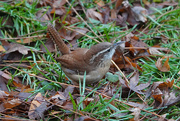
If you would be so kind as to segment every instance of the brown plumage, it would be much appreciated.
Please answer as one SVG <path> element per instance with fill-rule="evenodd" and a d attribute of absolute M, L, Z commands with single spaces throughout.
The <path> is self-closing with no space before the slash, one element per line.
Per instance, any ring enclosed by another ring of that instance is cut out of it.
<path fill-rule="evenodd" d="M 63 71 L 72 81 L 75 85 L 78 85 L 79 80 L 79 78 L 82 82 L 84 77 L 84 72 L 86 72 L 86 84 L 92 84 L 92 83 L 100 81 L 105 74 L 106 74 L 110 67 L 112 57 L 114 53 L 116 48 L 120 43 L 116 44 L 118 43 L 112 44 L 107 42 L 103 42 L 99 44 L 93 46 L 89 49 L 81 48 L 75 49 L 74 51 L 70 51 L 70 50 L 67 46 L 63 41 L 59 35 L 59 34 L 52 25 L 48 25 L 48 32 L 50 36 L 50 37 L 58 47 L 58 48 L 62 54 L 63 55 L 58 58 L 57 57 L 57 61 L 61 63 L 61 67 Z"/>

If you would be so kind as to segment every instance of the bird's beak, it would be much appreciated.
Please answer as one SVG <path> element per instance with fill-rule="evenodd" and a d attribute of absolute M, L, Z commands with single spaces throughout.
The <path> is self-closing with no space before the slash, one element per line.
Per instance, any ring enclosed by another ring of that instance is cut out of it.
<path fill-rule="evenodd" d="M 126 42 L 125 41 L 121 41 L 116 43 L 115 44 L 114 42 L 113 47 L 117 47 L 117 46 L 122 44 Z"/>

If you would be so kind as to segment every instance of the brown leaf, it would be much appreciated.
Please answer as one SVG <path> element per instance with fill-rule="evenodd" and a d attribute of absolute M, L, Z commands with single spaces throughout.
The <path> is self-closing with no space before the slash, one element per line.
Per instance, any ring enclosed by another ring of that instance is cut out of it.
<path fill-rule="evenodd" d="M 43 119 L 44 115 L 44 112 L 47 108 L 45 101 L 45 100 L 41 94 L 42 93 L 38 93 L 32 102 L 30 106 L 28 114 L 29 118 L 34 120 L 37 119 L 41 119 L 39 118 Z"/>
<path fill-rule="evenodd" d="M 160 48 L 150 47 L 148 50 L 149 54 L 154 55 L 162 55 L 162 54 L 158 49 Z"/>
<path fill-rule="evenodd" d="M 134 112 L 131 114 L 134 115 L 134 119 L 135 121 L 139 121 L 140 119 L 139 118 L 141 110 L 139 108 L 135 108 L 130 111 Z"/>
<path fill-rule="evenodd" d="M 155 96 L 157 92 L 154 93 L 154 90 L 163 92 L 166 91 L 171 91 L 168 89 L 172 88 L 174 81 L 175 80 L 170 81 L 170 79 L 167 79 L 166 82 L 153 82 L 153 83 L 146 93 L 146 100 L 150 95 L 154 95 L 155 93 Z M 156 90 L 157 89 L 159 90 Z"/>
<path fill-rule="evenodd" d="M 0 90 L 5 91 L 9 91 L 6 85 L 8 81 L 1 75 L 5 72 L 0 71 Z"/>
<path fill-rule="evenodd" d="M 15 43 L 12 43 L 10 47 L 11 48 L 7 50 L 6 53 L 10 53 L 16 51 L 17 51 L 22 54 L 25 55 L 26 55 L 29 53 L 27 52 L 31 50 L 23 45 Z"/>
<path fill-rule="evenodd" d="M 126 21 L 132 26 L 137 25 L 141 24 L 139 23 L 141 22 L 136 21 L 135 16 L 134 18 L 134 13 L 133 13 L 131 8 L 129 6 L 127 9 L 128 16 Z"/>
<path fill-rule="evenodd" d="M 159 70 L 163 72 L 167 72 L 170 71 L 170 67 L 168 61 L 169 63 L 169 57 L 163 56 L 165 57 L 159 58 L 158 59 L 155 64 L 158 69 Z M 165 59 L 166 57 L 166 60 L 164 64 L 162 64 L 162 60 Z"/>
<path fill-rule="evenodd" d="M 3 46 L 7 51 L 6 50 L 6 54 L 9 53 L 16 51 L 17 51 L 22 54 L 25 55 L 29 53 L 27 52 L 31 50 L 23 45 L 15 43 L 9 43 L 5 41 L 1 40 L 3 41 L 1 41 Z"/>
<path fill-rule="evenodd" d="M 53 15 L 55 14 L 56 15 L 61 16 L 65 14 L 66 14 L 66 8 L 63 6 L 62 6 L 58 8 L 53 8 L 50 13 Z"/>
<path fill-rule="evenodd" d="M 101 21 L 102 24 L 103 22 L 103 18 L 101 13 L 97 12 L 93 9 L 88 9 L 87 12 L 87 17 L 97 20 Z"/>
<path fill-rule="evenodd" d="M 19 99 L 23 100 L 27 100 L 25 101 L 30 102 L 34 99 L 35 95 L 32 96 L 32 93 L 20 92 L 18 95 Z"/>
<path fill-rule="evenodd" d="M 126 21 L 127 17 L 127 13 L 123 13 L 121 17 L 121 15 L 117 15 L 117 18 L 115 20 L 117 26 L 119 26 L 123 27 L 127 26 Z"/>
<path fill-rule="evenodd" d="M 104 6 L 104 4 L 105 6 L 104 1 L 100 0 L 95 0 L 95 3 L 100 7 Z"/>
<path fill-rule="evenodd" d="M 53 4 L 53 8 L 58 8 L 62 6 L 66 3 L 66 0 L 55 0 Z"/>
<path fill-rule="evenodd" d="M 138 40 L 140 39 L 136 36 L 135 37 L 132 33 L 130 34 L 127 36 L 126 35 L 126 40 L 130 42 L 126 42 L 125 44 L 127 45 L 125 46 L 131 48 L 129 49 L 130 51 L 130 55 L 133 57 L 147 56 L 150 54 L 148 53 L 146 48 L 148 47 L 146 43 L 145 44 L 142 40 Z"/>
<path fill-rule="evenodd" d="M 0 52 L 5 52 L 5 50 L 0 44 Z"/>
<path fill-rule="evenodd" d="M 110 19 L 109 15 L 110 17 L 110 8 L 109 7 L 105 7 L 102 11 L 101 9 L 101 13 L 103 20 L 103 24 L 105 24 L 109 22 Z M 111 15 L 112 15 L 112 14 L 111 13 Z"/>
<path fill-rule="evenodd" d="M 21 104 L 22 103 L 20 99 L 11 99 L 13 100 L 9 100 L 5 102 L 4 103 L 4 108 L 7 108 L 5 109 L 9 108 L 10 109 L 15 107 Z"/>
<path fill-rule="evenodd" d="M 52 102 L 58 104 L 58 105 L 62 105 L 67 99 L 68 98 L 64 97 L 63 93 L 58 91 L 55 95 L 49 98 L 49 100 L 50 98 Z"/>
<path fill-rule="evenodd" d="M 94 98 L 86 98 L 83 102 L 86 106 L 90 104 L 89 103 L 94 101 Z"/>
<path fill-rule="evenodd" d="M 159 51 L 165 51 L 166 52 L 170 50 L 167 48 L 163 48 L 158 45 L 154 45 L 154 46 L 148 48 L 148 53 L 152 55 L 161 55 L 163 54 Z"/>
<path fill-rule="evenodd" d="M 26 38 L 24 39 L 22 40 L 24 41 L 20 40 L 16 40 L 17 43 L 24 43 L 24 44 L 33 42 L 33 39 L 35 38 Z"/>
<path fill-rule="evenodd" d="M 41 44 L 40 47 L 42 51 L 47 53 L 47 50 L 50 52 L 55 52 L 55 47 L 53 41 L 50 38 L 44 43 L 44 45 Z M 45 44 L 46 48 L 44 47 Z M 47 47 L 47 50 L 46 50 Z"/>
<path fill-rule="evenodd" d="M 132 66 L 137 69 L 141 71 L 143 71 L 141 67 L 136 63 L 132 62 L 132 61 L 129 57 L 125 57 L 125 61 L 131 66 Z"/>
<path fill-rule="evenodd" d="M 64 94 L 63 94 L 67 99 L 70 98 L 69 93 L 73 94 L 75 88 L 71 86 L 69 86 L 64 90 Z"/>
<path fill-rule="evenodd" d="M 111 11 L 111 19 L 116 19 L 117 18 L 117 14 L 115 10 L 113 8 Z"/>
<path fill-rule="evenodd" d="M 69 110 L 73 110 L 73 105 L 71 101 L 66 101 L 66 103 L 65 101 L 63 105 L 61 106 L 65 107 L 63 108 Z"/>
<path fill-rule="evenodd" d="M 174 83 L 174 78 L 171 82 L 170 79 L 168 79 L 170 78 L 166 79 L 166 82 L 160 83 L 157 87 L 161 89 L 162 91 L 162 89 L 166 90 L 172 88 L 172 87 Z"/>
<path fill-rule="evenodd" d="M 117 10 L 120 5 L 121 7 L 123 0 L 117 0 L 115 4 L 115 10 Z"/>
<path fill-rule="evenodd" d="M 159 88 L 156 88 L 154 92 L 153 91 L 153 95 L 152 95 L 155 100 L 155 102 L 154 107 L 156 108 L 160 108 L 163 104 L 163 97 L 162 99 L 163 94 Z"/>
<path fill-rule="evenodd" d="M 47 14 L 43 14 L 47 11 L 44 9 L 39 10 L 36 14 L 36 19 L 40 21 L 41 23 L 41 24 L 45 26 L 46 25 L 45 22 L 50 20 L 49 19 L 49 18 Z M 23 41 L 24 41 L 24 40 L 23 39 Z"/>
<path fill-rule="evenodd" d="M 174 91 L 170 93 L 166 92 L 164 95 L 164 106 L 169 106 L 179 102 L 180 100 L 180 95 L 177 95 L 176 97 L 176 92 Z"/>
<path fill-rule="evenodd" d="M 148 83 L 144 84 L 139 84 L 138 86 L 139 80 L 139 76 L 138 72 L 136 72 L 133 77 L 130 78 L 130 82 L 127 87 L 128 87 L 135 92 L 141 94 L 145 94 L 141 91 L 146 88 L 150 85 L 150 80 Z M 124 81 L 123 84 L 125 84 L 125 87 L 127 85 Z M 122 82 L 122 80 L 120 81 Z"/>
<path fill-rule="evenodd" d="M 146 22 L 147 20 L 146 16 L 148 15 L 147 10 L 144 8 L 140 6 L 136 6 L 131 9 L 133 13 L 133 15 L 136 20 L 137 21 Z"/>
<path fill-rule="evenodd" d="M 76 17 L 72 17 L 69 15 L 65 16 L 67 15 L 65 15 L 61 17 L 61 20 L 65 20 L 61 23 L 68 25 L 71 25 L 76 23 L 81 21 Z"/>

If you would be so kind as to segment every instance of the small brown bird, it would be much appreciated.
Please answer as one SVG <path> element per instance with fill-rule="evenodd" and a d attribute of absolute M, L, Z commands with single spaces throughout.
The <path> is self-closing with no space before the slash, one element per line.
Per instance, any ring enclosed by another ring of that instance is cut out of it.
<path fill-rule="evenodd" d="M 103 77 L 108 71 L 110 67 L 112 57 L 115 52 L 116 47 L 124 42 L 120 41 L 122 42 L 114 43 L 114 44 L 107 42 L 103 42 L 95 45 L 90 48 L 91 49 L 81 48 L 75 49 L 74 51 L 70 51 L 70 50 L 64 42 L 57 31 L 56 30 L 52 25 L 48 25 L 48 27 L 47 29 L 50 37 L 53 41 L 58 47 L 58 48 L 62 54 L 63 55 L 56 59 L 58 60 L 56 61 L 60 62 L 63 72 L 72 80 L 73 84 L 78 85 L 79 80 L 83 81 L 85 71 L 86 73 L 86 84 L 91 84 L 100 81 Z"/>

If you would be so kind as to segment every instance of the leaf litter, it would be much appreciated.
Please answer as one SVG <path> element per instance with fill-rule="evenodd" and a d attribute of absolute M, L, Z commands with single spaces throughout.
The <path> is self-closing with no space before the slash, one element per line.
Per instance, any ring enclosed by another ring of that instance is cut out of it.
<path fill-rule="evenodd" d="M 150 47 L 138 37 L 134 31 L 125 35 L 122 39 L 122 41 L 126 41 L 125 46 L 126 50 L 117 50 L 113 59 L 117 63 L 118 68 L 122 69 L 124 74 L 128 77 L 129 83 L 126 80 L 121 73 L 116 73 L 117 69 L 114 65 L 111 66 L 111 73 L 107 74 L 103 80 L 109 83 L 99 84 L 102 86 L 93 92 L 94 87 L 85 87 L 85 93 L 80 93 L 78 88 L 71 85 L 67 85 L 59 84 L 62 86 L 60 90 L 50 89 L 45 93 L 41 92 L 37 93 L 33 93 L 35 90 L 31 87 L 22 83 L 23 77 L 19 75 L 14 77 L 9 74 L 13 72 L 11 69 L 0 71 L 0 97 L 1 101 L 0 108 L 1 113 L 7 115 L 21 117 L 28 119 L 37 120 L 43 119 L 44 121 L 48 117 L 67 120 L 75 120 L 79 121 L 90 120 L 103 120 L 102 115 L 107 117 L 106 113 L 108 112 L 108 119 L 124 119 L 124 116 L 130 114 L 129 120 L 133 120 L 137 121 L 143 118 L 149 119 L 153 117 L 157 120 L 166 120 L 166 114 L 154 111 L 156 115 L 154 113 L 144 109 L 148 108 L 150 104 L 155 109 L 159 109 L 171 106 L 177 104 L 180 100 L 180 96 L 177 90 L 173 90 L 174 79 L 166 79 L 166 81 L 152 82 L 150 78 L 145 84 L 140 81 L 140 75 L 143 71 L 143 69 L 138 63 L 138 58 L 144 58 L 154 56 L 154 55 L 159 57 L 156 61 L 155 65 L 160 72 L 169 72 L 170 70 L 169 60 L 170 56 L 162 56 L 164 53 L 169 52 L 167 48 L 157 47 Z M 142 7 L 139 3 L 131 5 L 126 1 L 119 0 L 115 1 L 115 7 L 113 8 L 107 4 L 100 0 L 94 2 L 99 7 L 87 9 L 86 17 L 91 18 L 91 20 L 96 20 L 103 24 L 107 24 L 114 21 L 116 26 L 125 27 L 125 31 L 136 25 L 136 29 L 142 30 L 141 29 L 148 20 L 147 16 L 151 12 L 149 8 L 153 5 L 144 1 L 146 8 Z M 50 20 L 54 15 L 60 19 L 55 21 L 57 29 L 61 37 L 67 40 L 66 43 L 70 48 L 72 44 L 76 44 L 76 41 L 85 35 L 81 34 L 87 34 L 90 30 L 85 27 L 80 28 L 76 25 L 80 20 L 71 9 L 67 10 L 67 1 L 64 0 L 60 1 L 55 0 L 50 3 L 41 1 L 38 3 L 40 7 L 50 4 L 51 8 L 48 10 L 49 14 L 43 10 L 38 12 L 36 16 L 41 21 L 42 25 L 44 21 Z M 2 37 L 1 41 L 4 49 L 0 49 L 0 51 L 5 52 L 0 55 L 2 59 L 0 60 L 21 60 L 22 56 L 30 56 L 32 51 L 37 53 L 37 51 L 29 48 L 21 44 L 5 42 Z M 47 54 L 47 50 L 52 53 L 57 53 L 54 44 L 49 40 L 44 43 L 47 49 L 41 45 L 40 50 Z M 166 6 L 177 6 L 177 2 L 164 2 L 159 4 L 153 3 L 157 6 L 162 8 Z M 39 81 L 43 81 L 46 76 L 41 74 Z M 128 99 L 127 104 L 125 101 L 120 103 L 117 99 L 125 100 Z M 133 99 L 137 99 L 138 95 L 140 102 L 133 102 Z M 77 10 L 80 14 L 82 11 L 77 4 Z M 74 32 L 68 29 L 65 26 L 73 28 Z M 34 42 L 29 40 L 25 44 Z M 9 86 L 15 88 L 10 91 Z M 109 95 L 114 100 L 108 99 Z M 148 113 L 148 115 L 141 115 L 144 113 Z M 149 101 L 155 101 L 152 103 L 146 102 Z M 64 20 L 60 24 L 59 20 Z M 12 22 L 8 22 L 12 26 L 13 26 Z M 8 117 L 2 116 L 0 118 L 6 118 Z M 101 106 L 105 109 L 102 109 L 98 106 Z M 166 40 L 161 42 L 167 42 L 167 37 Z M 39 89 L 42 85 L 40 82 Z M 132 95 L 134 92 L 137 96 Z M 88 18 L 84 18 L 85 22 Z M 126 113 L 122 111 L 126 109 Z M 25 116 L 21 116 L 25 112 Z M 50 81 L 57 84 L 55 81 Z M 10 80 L 12 83 L 9 85 Z M 161 37 L 159 38 L 163 39 L 165 38 Z M 23 71 L 23 68 L 19 69 Z M 104 112 L 101 115 L 100 112 Z M 32 65 L 31 69 L 34 68 Z M 122 53 L 127 53 L 123 55 Z M 28 75 L 27 80 L 28 82 Z"/>

